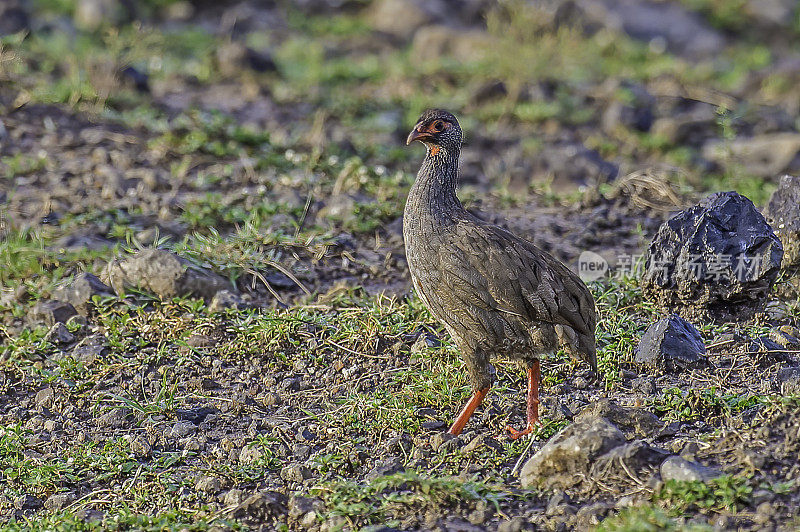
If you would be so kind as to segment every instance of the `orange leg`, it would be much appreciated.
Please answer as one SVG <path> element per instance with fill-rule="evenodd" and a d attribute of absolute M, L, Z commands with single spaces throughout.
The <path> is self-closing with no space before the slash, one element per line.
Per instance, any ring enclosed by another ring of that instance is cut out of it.
<path fill-rule="evenodd" d="M 506 428 L 510 434 L 510 438 L 514 440 L 531 433 L 534 429 L 534 425 L 539 422 L 538 410 L 539 402 L 540 366 L 540 360 L 536 359 L 528 371 L 527 413 L 527 426 L 524 430 L 518 431 L 510 426 Z"/>
<path fill-rule="evenodd" d="M 481 404 L 489 390 L 489 387 L 476 391 L 464 407 L 451 427 L 448 431 L 449 434 L 458 435 L 461 433 L 467 422 L 479 405 Z"/>

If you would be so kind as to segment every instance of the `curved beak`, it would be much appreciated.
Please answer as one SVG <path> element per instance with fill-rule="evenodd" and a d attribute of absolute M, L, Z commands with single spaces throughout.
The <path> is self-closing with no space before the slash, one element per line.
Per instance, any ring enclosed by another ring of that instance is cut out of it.
<path fill-rule="evenodd" d="M 409 145 L 413 142 L 417 140 L 423 141 L 424 140 L 431 140 L 434 138 L 428 132 L 420 130 L 418 124 L 411 132 L 407 138 L 407 145 Z"/>

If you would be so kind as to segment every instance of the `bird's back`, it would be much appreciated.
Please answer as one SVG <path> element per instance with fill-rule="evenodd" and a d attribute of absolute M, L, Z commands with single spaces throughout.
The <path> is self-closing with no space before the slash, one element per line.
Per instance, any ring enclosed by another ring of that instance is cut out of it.
<path fill-rule="evenodd" d="M 406 236 L 409 265 L 416 288 L 434 316 L 445 324 L 462 348 L 473 351 L 485 351 L 515 359 L 526 359 L 564 347 L 574 356 L 588 362 L 596 369 L 595 336 L 596 313 L 593 297 L 583 282 L 557 259 L 526 241 L 497 226 L 482 221 L 462 210 L 460 215 L 442 224 L 422 213 L 410 213 L 417 223 L 409 223 Z"/>

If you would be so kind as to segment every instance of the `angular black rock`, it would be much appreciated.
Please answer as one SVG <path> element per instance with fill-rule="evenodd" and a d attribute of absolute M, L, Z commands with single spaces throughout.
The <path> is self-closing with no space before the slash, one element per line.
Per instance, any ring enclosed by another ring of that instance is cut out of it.
<path fill-rule="evenodd" d="M 779 272 L 783 253 L 781 242 L 772 229 L 750 200 L 733 191 L 713 194 L 697 205 L 681 212 L 662 225 L 650 245 L 646 257 L 642 284 L 645 294 L 663 308 L 688 317 L 709 318 L 724 321 L 736 321 L 750 318 L 755 313 L 763 309 L 768 294 Z"/>
<path fill-rule="evenodd" d="M 779 185 L 772 195 L 765 212 L 766 217 L 780 239 L 784 249 L 783 268 L 791 268 L 800 267 L 800 177 L 785 175 L 780 180 Z"/>
<path fill-rule="evenodd" d="M 656 367 L 670 371 L 677 371 L 702 365 L 707 361 L 704 357 L 706 350 L 700 333 L 693 325 L 677 315 L 673 314 L 650 325 L 637 346 L 635 358 L 635 363 L 650 367 Z"/>

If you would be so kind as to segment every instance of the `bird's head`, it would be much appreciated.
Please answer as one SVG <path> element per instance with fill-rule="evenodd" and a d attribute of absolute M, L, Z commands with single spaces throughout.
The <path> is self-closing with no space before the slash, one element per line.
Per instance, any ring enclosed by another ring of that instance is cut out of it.
<path fill-rule="evenodd" d="M 436 156 L 443 150 L 450 154 L 457 154 L 460 150 L 462 139 L 462 131 L 458 122 L 454 115 L 446 111 L 438 109 L 429 109 L 422 114 L 407 139 L 407 146 L 417 140 L 427 145 L 430 155 Z"/>

